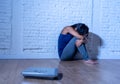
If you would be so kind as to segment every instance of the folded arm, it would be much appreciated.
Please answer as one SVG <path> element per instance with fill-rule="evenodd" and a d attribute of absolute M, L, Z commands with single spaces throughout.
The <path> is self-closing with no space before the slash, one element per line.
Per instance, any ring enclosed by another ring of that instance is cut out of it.
<path fill-rule="evenodd" d="M 84 40 L 84 37 L 77 32 L 76 30 L 71 27 L 67 26 L 69 27 L 65 27 L 62 32 L 62 34 L 68 34 L 69 33 L 75 37 L 81 40 Z"/>

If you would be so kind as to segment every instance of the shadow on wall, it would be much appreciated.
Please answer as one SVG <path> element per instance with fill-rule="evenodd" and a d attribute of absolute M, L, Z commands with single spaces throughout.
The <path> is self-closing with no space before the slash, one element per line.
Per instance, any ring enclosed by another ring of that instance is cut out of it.
<path fill-rule="evenodd" d="M 96 60 L 97 60 L 100 52 L 100 48 L 103 44 L 103 40 L 97 35 L 91 32 L 89 32 L 88 43 L 86 45 L 87 50 L 89 55 L 91 59 Z M 82 59 L 82 57 L 78 51 L 75 57 L 75 58 Z"/>
<path fill-rule="evenodd" d="M 89 36 L 88 43 L 86 45 L 88 52 L 88 53 L 92 60 L 93 59 L 98 59 L 99 54 L 100 52 L 100 48 L 103 44 L 103 40 L 97 35 L 91 32 L 90 31 Z"/>

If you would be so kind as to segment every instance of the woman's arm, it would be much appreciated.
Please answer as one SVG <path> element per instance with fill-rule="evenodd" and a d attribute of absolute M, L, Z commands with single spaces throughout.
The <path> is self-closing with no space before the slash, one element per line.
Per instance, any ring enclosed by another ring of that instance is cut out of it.
<path fill-rule="evenodd" d="M 81 40 L 84 40 L 84 37 L 77 32 L 76 30 L 71 27 L 68 26 L 64 28 L 62 32 L 62 34 L 66 34 L 69 33 L 77 38 Z"/>

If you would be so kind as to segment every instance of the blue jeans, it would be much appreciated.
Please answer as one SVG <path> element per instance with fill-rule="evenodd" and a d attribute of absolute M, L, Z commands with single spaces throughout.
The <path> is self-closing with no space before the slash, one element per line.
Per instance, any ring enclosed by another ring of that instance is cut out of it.
<path fill-rule="evenodd" d="M 63 51 L 60 57 L 61 60 L 63 61 L 70 60 L 74 60 L 74 57 L 77 51 L 79 51 L 79 52 L 82 56 L 83 60 L 88 60 L 89 59 L 88 54 L 86 49 L 85 44 L 81 44 L 78 48 L 75 43 L 77 39 L 78 38 L 73 37 L 66 46 Z"/>

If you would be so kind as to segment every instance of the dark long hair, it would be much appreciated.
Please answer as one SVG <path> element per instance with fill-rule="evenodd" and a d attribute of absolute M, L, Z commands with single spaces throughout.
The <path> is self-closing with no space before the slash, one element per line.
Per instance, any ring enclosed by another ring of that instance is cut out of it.
<path fill-rule="evenodd" d="M 78 24 L 74 24 L 69 27 L 71 27 L 75 29 L 76 27 L 77 32 L 81 35 L 83 35 L 88 34 L 89 30 L 88 26 L 83 23 L 76 23 Z"/>

